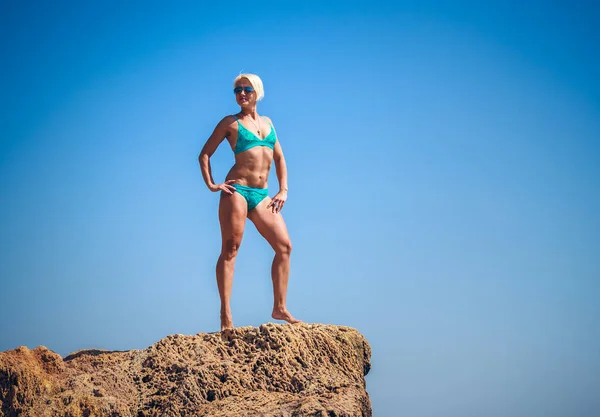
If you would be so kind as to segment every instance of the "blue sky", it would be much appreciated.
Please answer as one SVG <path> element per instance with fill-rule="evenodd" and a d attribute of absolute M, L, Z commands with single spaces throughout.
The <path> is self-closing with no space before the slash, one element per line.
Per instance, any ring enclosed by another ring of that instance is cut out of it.
<path fill-rule="evenodd" d="M 366 380 L 376 416 L 594 416 L 600 414 L 600 219 L 600 96 L 599 11 L 593 2 L 417 2 L 258 2 L 239 6 L 189 2 L 67 2 L 2 2 L 0 20 L 2 56 L 0 139 L 0 350 L 43 345 L 63 355 L 82 348 L 142 349 L 169 334 L 217 331 L 219 302 L 213 271 L 220 247 L 216 194 L 209 193 L 201 178 L 196 155 L 220 118 L 237 110 L 230 87 L 239 72 L 257 72 L 265 83 L 265 96 L 258 111 L 273 118 L 288 163 L 290 192 L 284 213 L 294 246 L 288 302 L 290 310 L 304 321 L 352 326 L 364 334 L 373 347 L 372 370 Z M 248 223 L 236 267 L 232 306 L 236 326 L 258 325 L 271 320 L 270 248 Z M 223 145 L 212 158 L 214 178 L 223 179 L 234 159 L 230 149 Z M 269 188 L 278 189 L 273 172 Z"/>

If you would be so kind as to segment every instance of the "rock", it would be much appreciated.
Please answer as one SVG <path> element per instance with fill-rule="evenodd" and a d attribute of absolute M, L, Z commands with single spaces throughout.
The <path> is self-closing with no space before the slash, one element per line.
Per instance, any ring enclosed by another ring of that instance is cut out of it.
<path fill-rule="evenodd" d="M 364 377 L 370 369 L 370 346 L 361 334 L 349 327 L 314 324 L 269 324 L 258 327 L 246 327 L 228 331 L 190 336 L 170 335 L 144 350 L 118 351 L 86 350 L 75 352 L 64 358 L 42 346 L 33 350 L 23 347 L 0 353 L 0 417 L 33 417 L 44 416 L 83 417 L 226 416 L 298 417 L 307 416 L 338 417 L 372 416 L 372 411 Z"/>

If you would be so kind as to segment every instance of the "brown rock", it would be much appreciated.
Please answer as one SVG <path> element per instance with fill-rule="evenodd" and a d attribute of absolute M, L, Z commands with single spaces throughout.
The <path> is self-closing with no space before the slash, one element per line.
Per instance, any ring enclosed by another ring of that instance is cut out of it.
<path fill-rule="evenodd" d="M 194 336 L 171 335 L 145 349 L 120 352 L 96 350 L 78 351 L 63 358 L 42 346 L 32 350 L 22 347 L 0 354 L 0 417 L 41 417 L 46 416 L 79 417 L 96 416 L 101 417 L 202 416 L 221 417 L 230 416 L 297 417 L 308 416 L 337 417 L 372 416 L 372 411 L 364 377 L 370 369 L 370 346 L 361 334 L 349 327 L 313 324 L 282 325 L 268 323 L 257 328 L 247 327 L 219 333 L 200 333 Z"/>

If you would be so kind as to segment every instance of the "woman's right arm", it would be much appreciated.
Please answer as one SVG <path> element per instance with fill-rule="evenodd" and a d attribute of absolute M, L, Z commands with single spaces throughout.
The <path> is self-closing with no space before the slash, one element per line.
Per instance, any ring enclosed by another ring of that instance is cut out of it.
<path fill-rule="evenodd" d="M 210 158 L 214 153 L 222 141 L 229 135 L 228 128 L 230 124 L 230 117 L 228 116 L 221 120 L 203 147 L 198 158 L 203 178 L 208 188 L 213 192 L 222 191 L 232 194 L 236 190 L 231 184 L 235 182 L 235 180 L 229 180 L 224 183 L 216 184 L 212 176 L 212 172 L 210 162 Z"/>

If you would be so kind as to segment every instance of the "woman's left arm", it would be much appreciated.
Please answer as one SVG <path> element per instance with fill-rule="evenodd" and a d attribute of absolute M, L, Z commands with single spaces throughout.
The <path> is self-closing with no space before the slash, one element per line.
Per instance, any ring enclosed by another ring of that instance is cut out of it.
<path fill-rule="evenodd" d="M 280 189 L 278 193 L 273 198 L 269 205 L 266 207 L 272 209 L 273 213 L 278 213 L 283 207 L 287 199 L 288 188 L 287 173 L 287 168 L 285 158 L 279 140 L 275 141 L 273 157 Z"/>

